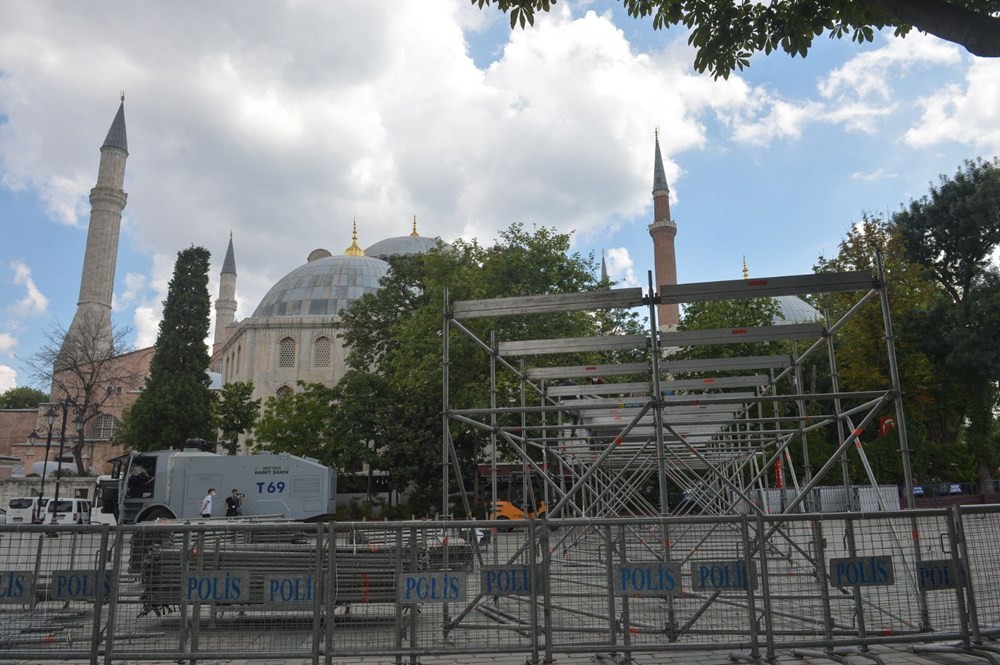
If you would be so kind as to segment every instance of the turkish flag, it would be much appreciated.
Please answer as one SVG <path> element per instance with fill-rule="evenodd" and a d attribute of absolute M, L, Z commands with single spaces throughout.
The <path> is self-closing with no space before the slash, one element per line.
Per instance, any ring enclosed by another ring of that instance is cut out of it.
<path fill-rule="evenodd" d="M 890 433 L 895 427 L 895 416 L 887 416 L 880 418 L 878 434 L 879 438 L 883 437 Z"/>

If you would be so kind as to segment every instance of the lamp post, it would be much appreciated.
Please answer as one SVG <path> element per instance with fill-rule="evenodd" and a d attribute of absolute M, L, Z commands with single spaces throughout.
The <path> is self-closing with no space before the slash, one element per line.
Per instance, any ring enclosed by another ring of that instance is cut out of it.
<path fill-rule="evenodd" d="M 62 474 L 61 466 L 63 459 L 64 450 L 66 435 L 66 423 L 68 411 L 71 404 L 74 406 L 74 411 L 76 411 L 76 405 L 69 399 L 62 400 L 62 429 L 60 437 L 60 442 L 55 490 L 53 499 L 52 522 L 57 524 L 58 520 L 58 507 L 60 482 Z M 77 412 L 74 419 L 74 424 L 77 434 L 82 430 L 84 424 L 84 420 L 81 414 Z"/>
<path fill-rule="evenodd" d="M 50 452 L 53 426 L 57 413 L 54 406 L 50 404 L 49 408 L 45 415 L 48 428 L 45 453 L 41 483 L 39 490 L 39 499 L 35 505 L 33 518 L 33 522 L 38 523 L 43 521 L 42 516 L 38 514 L 40 507 L 41 501 L 44 496 L 44 488 Z"/>

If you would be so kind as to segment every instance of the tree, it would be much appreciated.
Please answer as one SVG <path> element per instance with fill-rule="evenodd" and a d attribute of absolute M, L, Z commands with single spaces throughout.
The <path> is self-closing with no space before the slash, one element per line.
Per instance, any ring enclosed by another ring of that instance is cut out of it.
<path fill-rule="evenodd" d="M 76 412 L 68 419 L 82 418 L 83 426 L 77 433 L 70 449 L 79 474 L 85 473 L 83 462 L 87 424 L 108 410 L 116 410 L 123 405 L 123 396 L 139 388 L 142 378 L 139 369 L 129 362 L 126 354 L 131 350 L 126 341 L 131 333 L 129 329 L 112 325 L 109 313 L 84 318 L 72 334 L 57 324 L 46 334 L 46 343 L 26 363 L 36 384 L 48 383 L 52 388 L 51 396 L 41 401 L 67 401 Z"/>
<path fill-rule="evenodd" d="M 941 371 L 953 378 L 954 399 L 964 408 L 962 422 L 967 423 L 964 442 L 972 451 L 977 462 L 981 490 L 992 492 L 991 476 L 999 456 L 994 434 L 996 427 L 997 384 L 1000 379 L 1000 348 L 996 343 L 996 332 L 1000 323 L 1000 272 L 991 260 L 1000 244 L 1000 159 L 991 162 L 980 160 L 968 161 L 950 178 L 941 176 L 938 186 L 932 186 L 930 193 L 895 214 L 892 221 L 899 226 L 909 258 L 924 267 L 949 298 L 938 301 L 924 313 L 924 333 L 929 353 L 935 358 Z"/>
<path fill-rule="evenodd" d="M 333 407 L 333 389 L 322 384 L 298 382 L 299 391 L 280 394 L 269 398 L 264 405 L 263 412 L 254 429 L 256 437 L 251 446 L 256 452 L 265 450 L 311 456 L 330 466 L 337 467 L 329 450 L 329 414 Z"/>
<path fill-rule="evenodd" d="M 252 400 L 253 382 L 248 381 L 228 383 L 224 386 L 213 403 L 216 426 L 220 433 L 219 439 L 231 456 L 237 454 L 239 436 L 252 430 L 260 412 L 261 399 Z"/>
<path fill-rule="evenodd" d="M 905 387 L 904 410 L 908 418 L 920 421 L 931 442 L 939 446 L 956 442 L 962 423 L 962 410 L 954 384 L 961 377 L 953 377 L 938 366 L 930 347 L 925 315 L 945 295 L 925 268 L 908 256 L 901 230 L 894 222 L 865 214 L 860 222 L 854 225 L 840 244 L 838 254 L 830 259 L 820 256 L 813 270 L 821 272 L 865 271 L 876 274 L 876 255 L 881 255 L 894 332 L 900 382 Z M 842 327 L 838 335 L 837 364 L 841 387 L 850 390 L 868 390 L 887 385 L 890 379 L 883 319 L 879 301 L 870 301 Z M 856 293 L 833 292 L 816 296 L 816 302 L 836 320 L 857 302 Z"/>
<path fill-rule="evenodd" d="M 897 36 L 903 36 L 914 28 L 962 46 L 975 56 L 1000 57 L 1000 8 L 994 0 L 841 0 L 822 2 L 795 0 L 720 2 L 709 0 L 621 0 L 629 15 L 635 18 L 651 17 L 654 30 L 682 25 L 691 30 L 688 42 L 697 49 L 694 65 L 699 72 L 709 71 L 716 77 L 727 78 L 733 70 L 748 67 L 752 55 L 780 50 L 792 56 L 806 56 L 816 36 L 827 33 L 836 38 L 848 37 L 859 43 L 873 41 L 876 30 L 891 27 Z M 510 16 L 511 27 L 533 24 L 535 12 L 549 11 L 556 0 L 470 0 L 480 8 L 493 5 Z"/>
<path fill-rule="evenodd" d="M 39 390 L 30 387 L 22 386 L 18 386 L 7 390 L 0 394 L 0 409 L 36 409 L 40 403 L 48 402 L 49 396 Z"/>
<path fill-rule="evenodd" d="M 205 341 L 209 331 L 210 300 L 208 288 L 209 251 L 200 247 L 191 247 L 178 253 L 173 276 L 169 284 L 154 354 L 145 388 L 130 410 L 130 433 L 132 446 L 138 450 L 152 450 L 183 446 L 188 438 L 211 439 L 214 433 L 212 398 L 209 391 L 210 380 L 207 371 L 209 356 Z"/>
<path fill-rule="evenodd" d="M 440 499 L 442 428 L 442 318 L 445 289 L 449 290 L 449 301 L 487 298 L 586 291 L 601 288 L 594 259 L 570 252 L 570 236 L 543 227 L 529 231 L 514 223 L 493 245 L 483 247 L 477 242 L 456 241 L 448 250 L 392 259 L 390 272 L 382 279 L 378 293 L 362 297 L 343 316 L 341 335 L 347 345 L 351 379 L 338 397 L 336 412 L 348 416 L 335 419 L 332 434 L 335 440 L 372 441 L 380 468 L 389 472 L 397 488 L 413 487 L 420 496 L 411 501 L 410 510 L 423 511 Z M 633 317 L 614 311 L 595 316 L 581 312 L 462 321 L 480 340 L 489 340 L 491 329 L 501 341 L 584 336 L 614 329 L 630 332 L 638 325 Z M 465 336 L 450 329 L 450 404 L 488 406 L 490 398 L 489 355 Z M 465 478 L 489 440 L 488 432 L 456 423 L 450 430 Z M 518 379 L 505 372 L 498 377 L 498 399 L 503 405 L 518 396 Z M 571 359 L 546 357 L 538 360 L 555 364 L 585 364 L 600 361 L 598 356 L 581 354 Z"/>

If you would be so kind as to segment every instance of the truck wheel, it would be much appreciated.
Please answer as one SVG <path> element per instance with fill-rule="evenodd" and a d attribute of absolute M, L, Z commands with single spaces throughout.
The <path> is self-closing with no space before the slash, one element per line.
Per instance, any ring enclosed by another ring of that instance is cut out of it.
<path fill-rule="evenodd" d="M 141 522 L 145 522 L 154 521 L 158 519 L 173 519 L 173 515 L 165 508 L 156 508 L 144 515 Z"/>
<path fill-rule="evenodd" d="M 505 525 L 497 525 L 497 532 L 510 532 L 512 529 L 512 527 L 504 524 Z M 501 516 L 497 518 L 501 522 L 509 522 L 509 517 Z"/>

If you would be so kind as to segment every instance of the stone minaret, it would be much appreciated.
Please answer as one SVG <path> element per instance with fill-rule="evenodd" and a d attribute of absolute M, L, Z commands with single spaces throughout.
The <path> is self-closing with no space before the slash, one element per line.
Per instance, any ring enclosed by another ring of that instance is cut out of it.
<path fill-rule="evenodd" d="M 69 340 L 75 335 L 81 336 L 80 341 L 88 345 L 97 342 L 93 349 L 107 351 L 112 345 L 111 307 L 122 212 L 126 205 L 127 196 L 123 189 L 125 166 L 128 155 L 124 103 L 124 94 L 121 103 L 102 147 L 97 182 L 90 195 L 92 209 L 89 221 L 86 247 L 83 266 L 78 307 L 64 341 L 60 355 L 68 353 L 67 363 L 76 360 L 67 352 Z M 58 358 L 55 369 L 59 369 Z"/>
<path fill-rule="evenodd" d="M 676 263 L 674 241 L 677 231 L 676 223 L 671 220 L 669 202 L 669 189 L 666 180 L 657 132 L 655 136 L 655 153 L 653 187 L 652 193 L 654 204 L 654 219 L 648 230 L 653 240 L 654 254 L 655 286 L 677 284 Z M 662 304 L 657 306 L 658 327 L 662 330 L 676 330 L 679 320 L 679 306 L 675 304 Z"/>
<path fill-rule="evenodd" d="M 237 304 L 235 297 L 237 273 L 233 245 L 232 234 L 230 234 L 229 243 L 220 276 L 219 296 L 215 303 L 216 314 L 213 353 L 218 353 L 225 341 L 225 330 L 235 319 Z"/>

